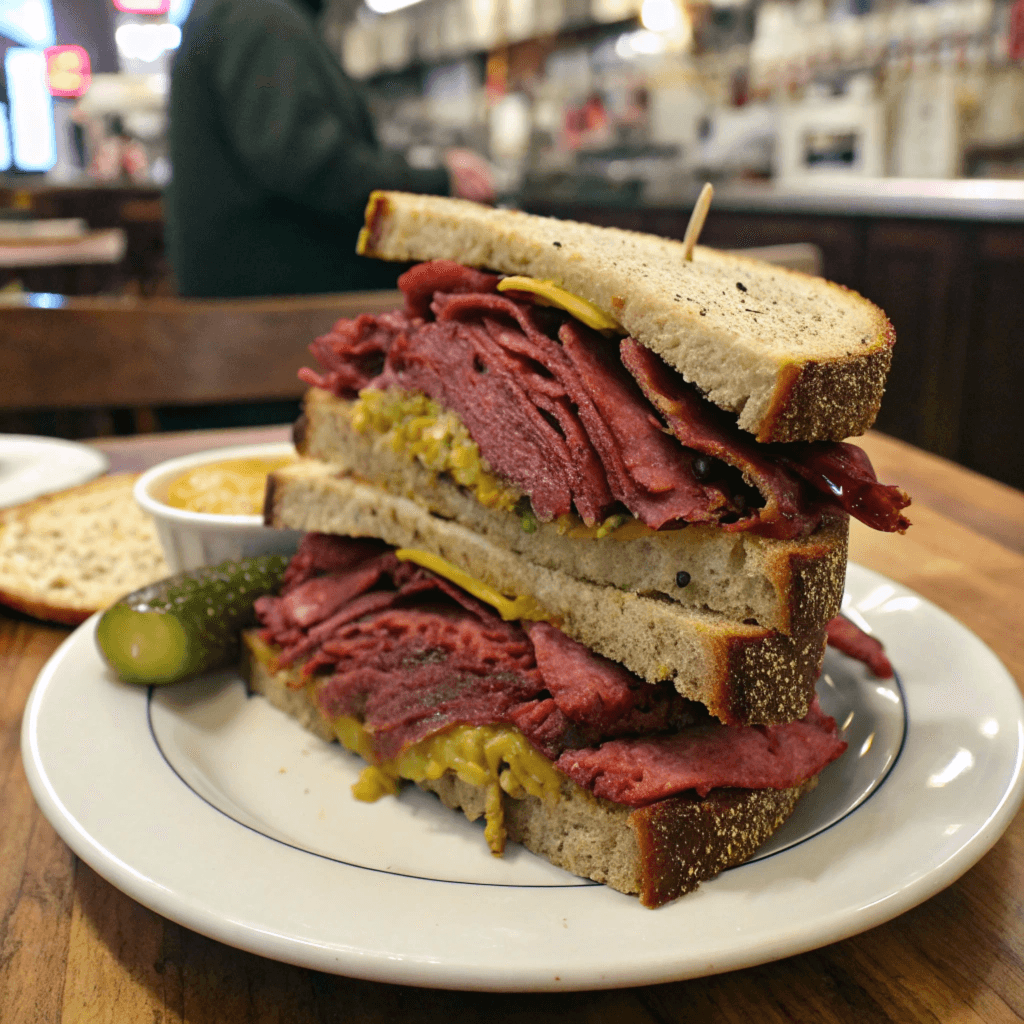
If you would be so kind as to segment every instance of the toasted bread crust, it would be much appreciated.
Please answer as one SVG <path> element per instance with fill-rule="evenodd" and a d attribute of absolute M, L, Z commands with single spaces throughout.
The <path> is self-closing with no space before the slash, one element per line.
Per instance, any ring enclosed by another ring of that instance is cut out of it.
<path fill-rule="evenodd" d="M 757 435 L 759 441 L 788 441 L 807 437 L 828 438 L 832 432 L 831 419 L 838 414 L 850 436 L 864 434 L 874 422 L 891 364 L 895 332 L 887 320 L 883 328 L 886 338 L 862 358 L 853 357 L 826 362 L 812 360 L 787 367 L 780 378 L 767 415 Z M 859 420 L 847 413 L 847 407 L 862 410 Z"/>
<path fill-rule="evenodd" d="M 639 233 L 478 206 L 467 201 L 375 191 L 367 208 L 367 226 L 360 236 L 359 253 L 390 260 L 452 259 L 470 266 L 551 280 L 616 318 L 625 332 L 655 352 L 703 391 L 712 402 L 737 414 L 739 426 L 762 441 L 837 440 L 863 432 L 873 423 L 879 407 L 894 340 L 893 328 L 881 310 L 855 292 L 806 274 L 698 246 L 691 262 L 685 259 L 682 243 Z"/>
<path fill-rule="evenodd" d="M 340 535 L 377 537 L 396 547 L 413 547 L 441 556 L 506 595 L 531 595 L 558 620 L 564 633 L 624 666 L 649 682 L 671 679 L 682 696 L 701 702 L 723 722 L 773 724 L 803 717 L 807 712 L 824 653 L 825 625 L 793 636 L 704 611 L 686 609 L 672 601 L 592 584 L 540 565 L 491 542 L 471 530 L 432 514 L 417 503 L 335 473 L 329 466 L 307 459 L 273 473 L 268 492 L 268 525 Z"/>
<path fill-rule="evenodd" d="M 7 589 L 0 592 L 0 603 L 7 607 L 42 621 L 71 626 L 76 626 L 87 620 L 96 610 L 61 606 L 42 600 L 34 599 L 26 594 Z"/>
<path fill-rule="evenodd" d="M 645 907 L 658 907 L 695 889 L 698 884 L 748 859 L 788 817 L 800 796 L 814 787 L 817 777 L 786 790 L 715 790 L 704 799 L 683 795 L 636 809 L 598 798 L 565 778 L 558 801 L 548 801 L 529 796 L 518 800 L 502 792 L 504 822 L 508 838 L 574 874 L 595 880 L 627 894 L 638 894 Z M 251 691 L 262 695 L 325 741 L 335 740 L 330 723 L 310 701 L 295 668 L 273 671 L 250 649 L 255 631 L 243 635 L 243 671 Z M 448 809 L 462 810 L 470 821 L 479 819 L 486 809 L 486 788 L 462 781 L 450 770 L 437 780 L 418 783 L 423 789 L 434 792 Z"/>
<path fill-rule="evenodd" d="M 659 532 L 633 541 L 574 539 L 560 532 L 556 524 L 541 524 L 533 533 L 524 532 L 517 517 L 503 510 L 485 508 L 446 474 L 438 475 L 404 453 L 396 453 L 381 435 L 357 432 L 351 428 L 351 403 L 320 389 L 311 389 L 305 399 L 305 412 L 294 435 L 299 453 L 329 463 L 336 469 L 413 500 L 431 512 L 456 521 L 489 540 L 546 567 L 558 569 L 581 580 L 670 599 L 690 608 L 712 610 L 742 621 L 746 619 L 790 635 L 821 627 L 840 611 L 847 556 L 848 518 L 843 512 L 828 515 L 816 532 L 806 539 L 783 541 L 742 533 L 728 533 L 713 526 L 691 526 L 685 530 Z M 681 569 L 690 572 L 690 583 L 679 588 L 675 576 Z"/>

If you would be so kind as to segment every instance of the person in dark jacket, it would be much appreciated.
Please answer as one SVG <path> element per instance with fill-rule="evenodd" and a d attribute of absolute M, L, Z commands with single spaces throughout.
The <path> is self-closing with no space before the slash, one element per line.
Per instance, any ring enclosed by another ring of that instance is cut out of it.
<path fill-rule="evenodd" d="M 470 150 L 448 150 L 444 169 L 413 169 L 402 155 L 380 147 L 362 90 L 346 74 L 319 35 L 314 17 L 323 0 L 196 0 L 184 28 L 172 71 L 169 130 L 172 177 L 166 192 L 168 248 L 180 295 L 189 296 L 242 296 L 314 293 L 394 287 L 396 269 L 355 255 L 354 248 L 369 193 L 376 188 L 456 195 L 484 202 L 494 199 L 488 163 Z"/>

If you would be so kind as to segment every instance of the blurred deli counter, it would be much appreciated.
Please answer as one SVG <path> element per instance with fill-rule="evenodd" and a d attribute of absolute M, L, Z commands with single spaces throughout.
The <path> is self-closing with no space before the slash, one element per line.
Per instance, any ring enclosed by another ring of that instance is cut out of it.
<path fill-rule="evenodd" d="M 810 242 L 820 250 L 822 275 L 866 295 L 885 310 L 896 329 L 897 343 L 885 401 L 876 425 L 881 430 L 1018 488 L 1024 485 L 1024 183 L 1009 181 L 880 179 L 805 188 L 739 184 L 719 186 L 700 242 L 723 249 Z M 675 202 L 588 203 L 585 189 L 535 187 L 523 195 L 521 206 L 535 212 L 682 238 L 698 188 L 682 191 Z"/>

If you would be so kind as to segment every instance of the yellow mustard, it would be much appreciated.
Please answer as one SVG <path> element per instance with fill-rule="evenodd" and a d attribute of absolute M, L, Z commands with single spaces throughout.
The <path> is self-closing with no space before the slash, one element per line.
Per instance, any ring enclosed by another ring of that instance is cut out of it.
<path fill-rule="evenodd" d="M 558 618 L 545 608 L 531 596 L 518 596 L 513 600 L 441 557 L 426 551 L 402 548 L 395 551 L 395 555 L 401 560 L 411 561 L 449 580 L 457 586 L 495 608 L 504 621 L 524 620 L 558 622 Z"/>
<path fill-rule="evenodd" d="M 506 837 L 503 812 L 502 791 L 519 800 L 528 795 L 553 801 L 558 798 L 562 779 L 550 761 L 537 751 L 516 728 L 502 725 L 473 726 L 458 725 L 412 745 L 395 758 L 365 768 L 351 790 L 357 799 L 372 802 L 383 796 L 397 794 L 399 778 L 415 782 L 436 781 L 449 771 L 468 784 L 486 788 L 485 807 L 485 838 L 495 856 L 503 853 Z M 349 716 L 344 716 L 331 723 L 340 742 L 367 760 L 372 760 L 372 737 L 359 721 Z"/>
<path fill-rule="evenodd" d="M 391 389 L 383 391 L 363 389 L 351 411 L 352 427 L 361 434 L 372 430 L 382 435 L 395 453 L 415 458 L 434 473 L 449 473 L 458 485 L 472 490 L 477 500 L 486 507 L 515 511 L 522 494 L 492 473 L 488 464 L 457 415 L 423 394 Z"/>
<path fill-rule="evenodd" d="M 596 331 L 622 333 L 622 329 L 618 321 L 593 303 L 557 285 L 553 281 L 537 279 L 525 276 L 511 276 L 503 279 L 496 285 L 500 292 L 508 291 L 527 292 L 533 294 L 544 304 L 560 308 Z"/>
<path fill-rule="evenodd" d="M 353 716 L 340 716 L 330 724 L 340 742 L 369 763 L 351 789 L 355 798 L 371 803 L 383 796 L 397 794 L 399 778 L 416 782 L 439 779 L 449 770 L 466 783 L 487 788 L 485 800 L 485 838 L 494 855 L 502 854 L 506 837 L 503 812 L 502 791 L 519 800 L 527 795 L 554 801 L 559 797 L 562 778 L 551 762 L 536 750 L 516 728 L 503 725 L 472 726 L 457 725 L 412 745 L 397 757 L 375 764 L 372 734 Z M 274 652 L 253 630 L 245 634 L 246 646 L 253 656 L 272 672 L 276 671 Z M 315 706 L 316 679 L 306 683 L 305 692 L 308 700 Z"/>
<path fill-rule="evenodd" d="M 167 504 L 173 507 L 195 512 L 231 515 L 254 515 L 262 512 L 267 474 L 295 460 L 293 455 L 276 458 L 248 458 L 228 460 L 196 467 L 173 480 L 168 489 Z"/>

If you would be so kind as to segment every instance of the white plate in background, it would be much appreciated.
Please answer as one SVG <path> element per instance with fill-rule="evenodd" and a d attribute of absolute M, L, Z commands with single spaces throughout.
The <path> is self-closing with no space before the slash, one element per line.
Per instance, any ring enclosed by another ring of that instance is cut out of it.
<path fill-rule="evenodd" d="M 0 508 L 18 504 L 36 497 L 87 482 L 105 472 L 110 464 L 103 453 L 86 445 L 58 439 L 26 435 L 0 434 Z"/>
<path fill-rule="evenodd" d="M 822 704 L 843 717 L 852 746 L 757 859 L 705 883 L 698 891 L 656 911 L 646 910 L 634 899 L 574 877 L 512 845 L 502 861 L 489 856 L 479 828 L 414 788 L 374 804 L 359 804 L 347 791 L 361 764 L 353 756 L 318 741 L 260 698 L 248 699 L 234 674 L 154 693 L 115 682 L 94 649 L 95 618 L 71 635 L 39 675 L 24 717 L 22 748 L 26 771 L 38 804 L 70 847 L 110 882 L 146 906 L 200 933 L 258 954 L 320 970 L 382 981 L 436 987 L 513 991 L 600 988 L 676 980 L 758 964 L 836 941 L 888 920 L 944 888 L 976 862 L 1000 836 L 1021 802 L 1024 705 L 1015 683 L 992 652 L 968 630 L 923 598 L 862 567 L 849 566 L 845 611 L 882 638 L 897 670 L 897 682 L 874 680 L 864 667 L 830 651 Z"/>

